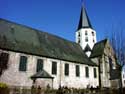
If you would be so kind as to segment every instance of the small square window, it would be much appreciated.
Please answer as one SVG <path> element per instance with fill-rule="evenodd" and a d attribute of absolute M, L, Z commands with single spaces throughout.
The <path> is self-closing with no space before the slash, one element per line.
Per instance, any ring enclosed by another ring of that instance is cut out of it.
<path fill-rule="evenodd" d="M 92 30 L 92 36 L 94 36 L 94 32 Z"/>
<path fill-rule="evenodd" d="M 80 37 L 80 32 L 78 32 L 78 36 Z"/>
<path fill-rule="evenodd" d="M 85 31 L 85 35 L 88 35 L 88 33 L 89 32 Z"/>
<path fill-rule="evenodd" d="M 79 37 L 78 39 L 78 43 L 80 43 L 81 42 Z"/>

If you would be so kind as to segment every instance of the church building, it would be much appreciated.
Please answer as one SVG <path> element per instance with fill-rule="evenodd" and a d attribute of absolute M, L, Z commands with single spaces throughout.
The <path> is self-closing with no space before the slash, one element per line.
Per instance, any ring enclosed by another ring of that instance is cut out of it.
<path fill-rule="evenodd" d="M 76 33 L 76 42 L 73 42 L 54 35 L 41 31 L 22 25 L 3 19 L 0 19 L 0 82 L 2 82 L 14 87 L 20 87 L 31 88 L 33 85 L 37 87 L 40 86 L 41 88 L 45 88 L 49 85 L 52 88 L 56 89 L 60 87 L 61 86 L 66 86 L 70 88 L 74 87 L 75 88 L 87 88 L 88 86 L 93 87 L 113 87 L 111 86 L 117 87 L 118 85 L 118 81 L 117 77 L 113 75 L 117 69 L 117 65 L 116 61 L 115 54 L 108 40 L 106 39 L 103 40 L 99 42 L 97 42 L 96 37 L 96 32 L 93 28 L 90 21 L 85 8 L 86 7 L 82 6 L 81 11 L 80 18 L 78 26 Z"/>

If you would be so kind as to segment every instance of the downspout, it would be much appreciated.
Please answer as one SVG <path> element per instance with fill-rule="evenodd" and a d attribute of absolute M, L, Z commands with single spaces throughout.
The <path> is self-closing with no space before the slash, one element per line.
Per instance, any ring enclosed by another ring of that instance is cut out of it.
<path fill-rule="evenodd" d="M 101 61 L 100 60 L 100 56 L 98 59 L 99 65 L 98 71 L 99 69 L 98 74 L 99 72 L 99 88 L 101 88 L 102 87 L 101 82 L 101 74 L 100 65 Z"/>
<path fill-rule="evenodd" d="M 61 59 L 60 61 L 60 76 L 59 87 L 61 87 L 61 73 L 62 69 L 61 64 Z"/>

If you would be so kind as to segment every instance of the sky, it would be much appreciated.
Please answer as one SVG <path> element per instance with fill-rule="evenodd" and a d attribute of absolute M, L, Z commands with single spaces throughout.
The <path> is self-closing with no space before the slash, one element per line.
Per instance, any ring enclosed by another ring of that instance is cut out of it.
<path fill-rule="evenodd" d="M 43 31 L 59 36 L 68 40 L 75 41 L 75 32 L 76 32 L 79 21 L 80 14 L 82 2 L 81 1 L 83 0 L 0 0 L 0 18 L 2 18 L 21 24 L 37 29 Z M 125 28 L 125 0 L 84 0 L 84 5 L 86 9 L 91 23 L 93 27 L 96 31 L 97 35 L 97 39 L 98 41 L 101 40 L 110 35 L 110 33 L 112 30 L 112 28 Z"/>

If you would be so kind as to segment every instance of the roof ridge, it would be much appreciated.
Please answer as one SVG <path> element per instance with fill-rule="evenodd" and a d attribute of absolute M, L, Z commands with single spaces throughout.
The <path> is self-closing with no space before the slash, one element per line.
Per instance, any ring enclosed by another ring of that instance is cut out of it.
<path fill-rule="evenodd" d="M 101 43 L 101 42 L 105 42 L 109 40 L 106 38 L 102 40 L 101 40 L 94 45 Z"/>
<path fill-rule="evenodd" d="M 90 56 L 91 58 L 96 57 L 102 55 L 103 52 L 104 54 L 104 49 L 107 41 L 109 40 L 107 39 L 103 39 L 105 40 L 102 40 L 96 43 L 93 48 L 92 50 L 92 54 Z"/>

